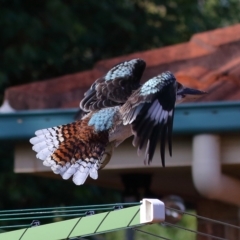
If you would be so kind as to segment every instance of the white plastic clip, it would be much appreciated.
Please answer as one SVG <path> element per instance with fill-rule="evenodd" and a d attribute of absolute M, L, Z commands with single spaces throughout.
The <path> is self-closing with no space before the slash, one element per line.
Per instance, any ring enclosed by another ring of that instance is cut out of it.
<path fill-rule="evenodd" d="M 140 207 L 140 223 L 154 223 L 161 222 L 165 220 L 165 206 L 163 202 L 157 199 L 144 199 L 140 202 L 142 202 L 142 204 Z"/>

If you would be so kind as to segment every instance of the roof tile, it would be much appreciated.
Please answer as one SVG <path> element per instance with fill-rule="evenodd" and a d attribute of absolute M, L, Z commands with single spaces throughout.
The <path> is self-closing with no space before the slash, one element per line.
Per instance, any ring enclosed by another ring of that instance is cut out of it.
<path fill-rule="evenodd" d="M 84 93 L 89 86 L 90 82 L 92 82 L 102 74 L 99 70 L 95 69 L 94 70 L 81 72 L 75 74 L 67 75 L 49 80 L 41 81 L 8 88 L 5 92 L 5 99 L 7 99 L 12 107 L 17 110 L 30 109 L 58 108 L 69 107 L 75 107 L 79 106 L 70 104 L 82 98 Z"/>

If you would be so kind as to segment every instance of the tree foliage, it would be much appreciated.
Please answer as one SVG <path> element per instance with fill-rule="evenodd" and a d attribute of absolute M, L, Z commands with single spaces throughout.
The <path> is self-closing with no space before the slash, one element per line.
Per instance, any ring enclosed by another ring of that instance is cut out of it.
<path fill-rule="evenodd" d="M 3 94 L 4 89 L 8 86 L 44 79 L 75 72 L 90 68 L 98 60 L 176 43 L 188 40 L 192 34 L 239 21 L 239 0 L 213 0 L 209 1 L 173 0 L 166 1 L 160 0 L 106 0 L 102 1 L 88 0 L 50 0 L 33 1 L 27 0 L 1 0 L 0 17 L 0 28 L 1 32 L 0 45 L 1 49 L 0 56 L 0 94 Z"/>

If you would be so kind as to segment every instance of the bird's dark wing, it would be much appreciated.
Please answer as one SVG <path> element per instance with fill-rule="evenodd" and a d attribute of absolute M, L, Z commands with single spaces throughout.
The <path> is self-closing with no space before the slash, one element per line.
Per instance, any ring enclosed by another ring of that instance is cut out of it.
<path fill-rule="evenodd" d="M 149 164 L 152 160 L 155 151 L 156 145 L 160 138 L 161 143 L 160 148 L 162 163 L 163 167 L 165 164 L 165 139 L 168 138 L 169 152 L 171 156 L 172 152 L 172 146 L 171 139 L 175 104 L 176 98 L 177 83 L 175 77 L 168 71 L 149 80 L 131 95 L 128 100 L 121 108 L 124 124 L 131 124 L 134 136 L 133 145 L 137 147 L 139 155 L 145 149 L 145 158 L 144 162 Z"/>
<path fill-rule="evenodd" d="M 92 111 L 102 109 L 102 108 L 115 106 L 124 104 L 128 98 L 132 94 L 133 90 L 136 90 L 140 85 L 140 80 L 144 71 L 146 64 L 142 59 L 132 59 L 134 60 L 127 61 L 120 63 L 115 66 L 104 76 L 96 80 L 91 87 L 85 94 L 83 99 L 80 103 L 80 108 L 86 111 Z"/>

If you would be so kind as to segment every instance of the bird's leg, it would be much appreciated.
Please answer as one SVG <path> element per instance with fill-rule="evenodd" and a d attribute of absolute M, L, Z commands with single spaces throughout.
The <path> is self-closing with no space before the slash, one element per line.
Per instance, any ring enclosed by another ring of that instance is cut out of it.
<path fill-rule="evenodd" d="M 107 145 L 104 155 L 104 158 L 102 162 L 101 167 L 98 169 L 100 170 L 104 168 L 109 162 L 112 156 L 114 147 L 115 147 L 115 142 L 112 142 Z"/>

